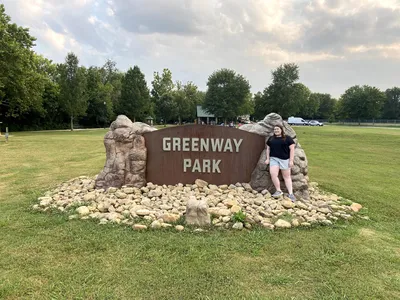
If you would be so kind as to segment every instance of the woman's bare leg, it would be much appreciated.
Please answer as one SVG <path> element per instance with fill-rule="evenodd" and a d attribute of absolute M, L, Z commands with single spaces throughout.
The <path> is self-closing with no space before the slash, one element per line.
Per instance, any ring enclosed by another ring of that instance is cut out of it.
<path fill-rule="evenodd" d="M 278 177 L 279 173 L 279 166 L 270 166 L 270 173 L 272 181 L 277 191 L 281 191 L 280 185 L 280 181 Z"/>
<path fill-rule="evenodd" d="M 292 182 L 290 169 L 285 169 L 287 170 L 281 170 L 284 181 L 289 194 L 293 194 Z"/>

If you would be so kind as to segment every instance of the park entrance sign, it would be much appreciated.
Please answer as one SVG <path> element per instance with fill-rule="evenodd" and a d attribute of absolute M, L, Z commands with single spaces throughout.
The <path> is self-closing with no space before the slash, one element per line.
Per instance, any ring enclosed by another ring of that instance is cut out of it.
<path fill-rule="evenodd" d="M 265 137 L 245 131 L 221 126 L 193 125 L 184 125 L 146 133 L 144 135 L 147 154 L 146 181 L 158 184 L 194 183 L 196 179 L 202 179 L 213 184 L 234 184 L 238 182 L 249 182 L 253 171 L 265 146 Z"/>
<path fill-rule="evenodd" d="M 286 136 L 290 136 L 295 141 L 294 162 L 291 172 L 293 187 L 297 197 L 309 200 L 308 183 L 308 162 L 304 151 L 298 142 L 295 131 L 277 114 L 271 113 L 258 123 L 242 125 L 239 129 L 220 126 L 202 125 L 188 125 L 172 127 L 159 130 L 146 124 L 139 122 L 132 123 L 130 119 L 120 114 L 112 124 L 104 139 L 104 143 L 106 150 L 106 161 L 103 169 L 96 178 L 95 189 L 102 189 L 127 187 L 142 188 L 152 183 L 160 185 L 192 184 L 198 179 L 202 179 L 208 183 L 218 185 L 242 183 L 248 183 L 256 191 L 275 191 L 268 168 L 265 162 L 266 158 L 265 139 L 273 135 L 274 125 L 284 126 Z M 284 189 L 284 183 L 281 177 L 282 186 Z"/>

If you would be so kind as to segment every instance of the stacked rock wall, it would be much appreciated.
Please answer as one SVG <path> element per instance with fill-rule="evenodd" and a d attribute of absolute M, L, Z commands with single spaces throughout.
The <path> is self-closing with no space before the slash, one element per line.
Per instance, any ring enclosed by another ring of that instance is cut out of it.
<path fill-rule="evenodd" d="M 96 180 L 96 188 L 102 188 L 106 190 L 110 187 L 115 187 L 119 188 L 124 185 L 140 188 L 146 185 L 146 170 L 147 150 L 145 144 L 144 133 L 156 130 L 156 129 L 146 124 L 138 122 L 133 123 L 128 117 L 121 115 L 110 125 L 110 131 L 104 136 L 104 143 L 106 150 L 106 162 L 103 170 L 98 176 Z"/>
<path fill-rule="evenodd" d="M 294 193 L 298 198 L 309 199 L 308 182 L 309 181 L 308 174 L 308 162 L 304 151 L 298 141 L 295 131 L 283 120 L 281 116 L 275 113 L 270 113 L 263 120 L 255 124 L 247 124 L 240 127 L 240 129 L 258 134 L 266 137 L 266 142 L 269 137 L 273 135 L 273 129 L 275 125 L 280 125 L 284 128 L 285 134 L 293 139 L 295 143 L 294 165 L 291 170 Z M 252 174 L 250 184 L 252 188 L 258 191 L 266 189 L 273 192 L 275 189 L 271 179 L 268 166 L 265 164 L 266 158 L 266 148 L 260 156 L 259 160 L 255 169 Z M 281 184 L 282 191 L 287 191 L 283 179 L 280 174 Z"/>
<path fill-rule="evenodd" d="M 110 187 L 114 187 L 119 188 L 124 185 L 141 188 L 146 185 L 146 176 L 147 150 L 145 144 L 144 133 L 154 131 L 156 129 L 146 124 L 138 122 L 132 123 L 130 119 L 125 116 L 121 115 L 111 124 L 110 131 L 105 135 L 104 142 L 106 149 L 106 163 L 104 169 L 98 176 L 96 180 L 96 188 L 108 189 Z M 263 136 L 267 139 L 273 135 L 273 129 L 275 125 L 280 125 L 284 127 L 286 135 L 292 137 L 295 142 L 295 146 L 294 165 L 292 169 L 292 179 L 294 192 L 298 198 L 309 199 L 308 184 L 308 163 L 305 153 L 297 139 L 295 131 L 277 114 L 271 113 L 264 118 L 264 120 L 255 124 L 249 124 L 241 126 L 240 129 L 255 133 Z M 267 189 L 269 191 L 274 191 L 274 187 L 270 176 L 268 167 L 265 163 L 266 157 L 266 149 L 261 154 L 256 167 L 252 173 L 250 184 L 253 189 L 260 191 Z M 285 191 L 286 187 L 281 176 L 281 187 Z"/>

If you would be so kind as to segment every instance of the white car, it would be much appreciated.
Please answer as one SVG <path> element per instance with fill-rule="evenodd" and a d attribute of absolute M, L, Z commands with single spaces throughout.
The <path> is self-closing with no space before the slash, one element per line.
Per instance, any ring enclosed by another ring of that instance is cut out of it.
<path fill-rule="evenodd" d="M 308 125 L 311 126 L 323 126 L 323 123 L 320 122 L 315 120 L 312 120 L 308 122 Z"/>
<path fill-rule="evenodd" d="M 289 117 L 288 120 L 288 124 L 291 125 L 301 125 L 305 126 L 309 124 L 303 119 L 299 117 Z"/>

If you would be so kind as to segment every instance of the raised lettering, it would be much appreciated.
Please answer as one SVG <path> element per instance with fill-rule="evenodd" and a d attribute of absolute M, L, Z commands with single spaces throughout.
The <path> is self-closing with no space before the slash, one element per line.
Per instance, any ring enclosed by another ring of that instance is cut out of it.
<path fill-rule="evenodd" d="M 192 172 L 201 172 L 201 169 L 199 159 L 195 159 L 192 170 Z"/>
<path fill-rule="evenodd" d="M 224 139 L 220 139 L 219 138 L 215 139 L 211 139 L 212 149 L 213 152 L 217 152 L 215 151 L 221 152 L 224 141 Z"/>
<path fill-rule="evenodd" d="M 163 151 L 171 151 L 171 140 L 170 142 L 171 138 L 169 137 L 164 137 L 163 140 Z"/>
<path fill-rule="evenodd" d="M 209 173 L 211 172 L 211 161 L 208 159 L 204 159 L 203 162 L 203 171 L 201 172 L 206 173 L 206 172 Z"/>
<path fill-rule="evenodd" d="M 225 145 L 223 152 L 225 152 L 230 151 L 228 152 L 233 152 L 232 145 L 232 143 L 230 139 L 227 139 Z"/>
<path fill-rule="evenodd" d="M 182 138 L 182 151 L 190 151 L 190 138 Z"/>
<path fill-rule="evenodd" d="M 184 159 L 183 162 L 183 171 L 186 172 L 187 172 L 187 168 L 190 168 L 191 166 L 191 159 Z"/>
<path fill-rule="evenodd" d="M 240 139 L 238 142 L 235 138 L 234 140 L 233 138 L 236 150 L 236 152 L 239 152 L 239 148 L 243 140 L 244 139 Z"/>
<path fill-rule="evenodd" d="M 181 149 L 180 138 L 173 138 L 172 141 L 172 151 L 181 151 Z"/>
<path fill-rule="evenodd" d="M 194 151 L 199 151 L 199 147 L 198 142 L 199 144 L 199 138 L 195 137 L 193 138 L 192 139 L 192 143 L 191 150 Z"/>
<path fill-rule="evenodd" d="M 219 167 L 219 163 L 220 165 L 221 160 L 217 160 L 213 159 L 212 164 L 212 173 L 218 172 L 216 173 L 221 173 Z"/>
<path fill-rule="evenodd" d="M 205 139 L 204 138 L 200 139 L 200 151 L 203 151 L 208 152 L 209 150 L 209 138 Z"/>

